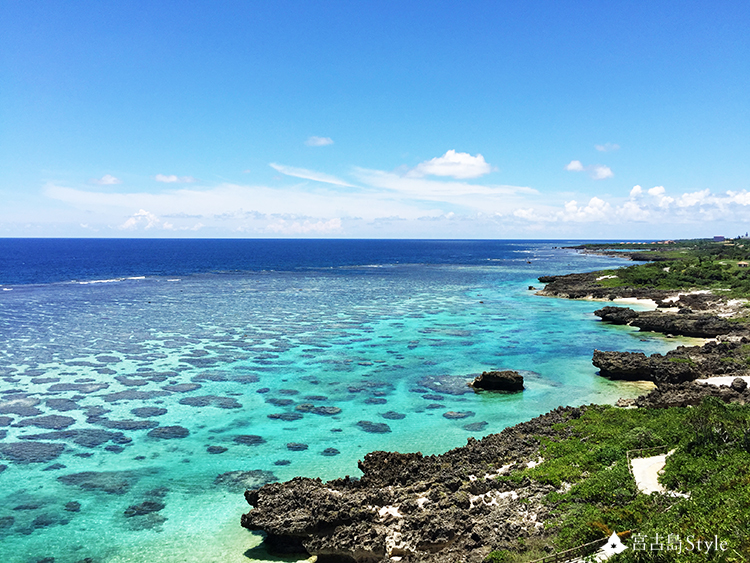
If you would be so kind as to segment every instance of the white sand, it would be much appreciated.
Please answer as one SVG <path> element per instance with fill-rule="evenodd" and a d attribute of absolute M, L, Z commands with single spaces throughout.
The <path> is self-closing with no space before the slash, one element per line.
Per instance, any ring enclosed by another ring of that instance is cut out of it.
<path fill-rule="evenodd" d="M 718 386 L 730 386 L 732 382 L 735 378 L 739 377 L 745 380 L 750 386 L 750 376 L 717 376 L 704 379 L 698 379 L 694 381 L 697 383 L 704 384 L 708 384 Z"/>
<path fill-rule="evenodd" d="M 645 307 L 649 310 L 653 310 L 657 309 L 657 304 L 654 300 L 650 299 L 626 298 L 616 298 L 611 302 L 618 304 L 626 304 L 637 305 Z"/>
<path fill-rule="evenodd" d="M 644 458 L 639 458 L 631 459 L 631 466 L 636 483 L 640 492 L 647 494 L 655 492 L 664 493 L 665 489 L 658 481 L 658 477 L 665 465 L 667 456 L 673 452 L 666 454 Z"/>

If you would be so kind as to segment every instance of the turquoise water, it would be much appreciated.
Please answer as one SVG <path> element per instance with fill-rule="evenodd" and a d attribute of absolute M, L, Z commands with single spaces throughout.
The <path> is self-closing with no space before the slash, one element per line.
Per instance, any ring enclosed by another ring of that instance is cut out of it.
<path fill-rule="evenodd" d="M 635 384 L 609 382 L 597 376 L 590 360 L 593 348 L 664 353 L 683 341 L 638 333 L 628 328 L 604 326 L 591 313 L 601 304 L 540 297 L 527 289 L 539 275 L 596 269 L 625 263 L 617 259 L 573 254 L 544 245 L 531 245 L 516 258 L 476 265 L 382 264 L 377 266 L 214 274 L 7 287 L 1 295 L 1 374 L 4 381 L 0 401 L 1 447 L 20 443 L 65 445 L 39 462 L 4 453 L 0 510 L 1 561 L 25 562 L 54 557 L 55 563 L 73 563 L 89 558 L 98 562 L 244 562 L 268 559 L 257 537 L 239 527 L 239 516 L 248 509 L 242 495 L 243 485 L 215 479 L 230 471 L 256 471 L 244 476 L 250 483 L 306 475 L 325 479 L 358 474 L 357 463 L 368 451 L 383 449 L 437 454 L 557 407 L 614 400 L 639 394 Z M 512 395 L 474 394 L 465 383 L 487 369 L 517 369 L 525 374 L 526 391 Z M 156 427 L 181 427 L 183 436 L 166 439 L 148 435 Z M 85 430 L 96 430 L 101 443 L 92 444 Z M 146 500 L 154 511 L 142 513 L 143 505 Z M 450 413 L 462 413 L 464 418 L 445 418 Z"/>

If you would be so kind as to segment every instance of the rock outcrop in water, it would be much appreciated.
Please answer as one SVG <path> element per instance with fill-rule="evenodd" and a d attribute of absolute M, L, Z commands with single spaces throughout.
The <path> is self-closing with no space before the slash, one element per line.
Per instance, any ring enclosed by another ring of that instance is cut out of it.
<path fill-rule="evenodd" d="M 468 384 L 476 390 L 500 391 L 505 392 L 515 392 L 524 390 L 524 383 L 523 376 L 516 371 L 507 370 L 503 371 L 485 371 Z"/>
<path fill-rule="evenodd" d="M 525 480 L 517 486 L 494 478 L 512 468 L 518 468 L 538 456 L 539 437 L 560 435 L 553 425 L 580 416 L 581 409 L 559 408 L 547 414 L 476 441 L 470 437 L 467 445 L 437 456 L 380 452 L 368 453 L 358 466 L 364 475 L 359 479 L 344 478 L 327 482 L 299 477 L 284 483 L 272 483 L 245 493 L 246 499 L 254 508 L 242 517 L 242 525 L 249 530 L 261 530 L 267 534 L 265 542 L 273 552 L 317 555 L 319 562 L 339 562 L 375 563 L 400 557 L 402 561 L 427 562 L 482 561 L 490 550 L 510 546 L 520 538 L 541 534 L 548 509 L 541 499 L 554 488 Z"/>

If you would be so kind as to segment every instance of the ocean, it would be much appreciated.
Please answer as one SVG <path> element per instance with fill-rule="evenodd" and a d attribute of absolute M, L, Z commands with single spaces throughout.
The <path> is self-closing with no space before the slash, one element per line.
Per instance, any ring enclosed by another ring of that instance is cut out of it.
<path fill-rule="evenodd" d="M 240 515 L 249 509 L 243 497 L 244 488 L 300 475 L 325 479 L 359 475 L 357 461 L 374 449 L 437 454 L 561 406 L 608 402 L 640 394 L 639 384 L 604 380 L 590 362 L 593 348 L 663 353 L 687 341 L 603 324 L 591 313 L 601 304 L 536 296 L 529 286 L 541 287 L 536 277 L 627 265 L 624 259 L 587 255 L 563 248 L 577 241 L 222 240 L 0 239 L 0 561 L 73 563 L 172 562 L 232 563 L 282 560 L 265 553 L 259 536 L 240 528 Z M 475 393 L 465 384 L 484 370 L 509 368 L 524 373 L 526 390 L 516 394 Z"/>

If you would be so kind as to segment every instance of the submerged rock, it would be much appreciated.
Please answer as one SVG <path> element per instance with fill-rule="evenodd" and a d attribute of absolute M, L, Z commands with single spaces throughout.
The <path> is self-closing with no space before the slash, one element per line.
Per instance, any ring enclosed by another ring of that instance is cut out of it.
<path fill-rule="evenodd" d="M 189 430 L 181 426 L 165 426 L 156 428 L 148 432 L 147 436 L 159 439 L 181 439 L 187 437 L 189 434 Z"/>
<path fill-rule="evenodd" d="M 29 442 L 15 442 L 4 444 L 0 444 L 0 455 L 5 458 L 20 464 L 48 462 L 59 457 L 65 448 L 64 444 L 44 442 Z"/>
<path fill-rule="evenodd" d="M 252 470 L 248 471 L 232 471 L 220 474 L 214 479 L 214 484 L 236 492 L 251 489 L 257 489 L 266 484 L 278 480 L 272 471 L 261 470 Z"/>
<path fill-rule="evenodd" d="M 444 375 L 442 376 L 425 376 L 418 381 L 419 385 L 437 393 L 453 395 L 461 395 L 472 391 L 467 387 L 465 378 L 454 376 Z"/>
<path fill-rule="evenodd" d="M 140 407 L 130 410 L 134 415 L 141 418 L 146 418 L 158 416 L 162 416 L 168 412 L 167 408 L 155 407 Z"/>
<path fill-rule="evenodd" d="M 75 401 L 69 399 L 59 398 L 57 399 L 48 399 L 46 402 L 47 406 L 52 409 L 63 412 L 73 410 L 77 410 L 81 408 Z"/>
<path fill-rule="evenodd" d="M 6 395 L 0 402 L 0 414 L 14 414 L 25 417 L 38 415 L 43 412 L 36 407 L 41 401 L 37 398 L 22 394 L 16 394 Z"/>
<path fill-rule="evenodd" d="M 325 416 L 332 416 L 341 413 L 341 409 L 339 407 L 331 406 L 316 406 L 311 403 L 303 403 L 296 406 L 295 410 L 305 413 L 311 413 L 320 415 Z"/>
<path fill-rule="evenodd" d="M 164 509 L 166 505 L 163 503 L 155 501 L 145 501 L 137 505 L 132 505 L 125 509 L 124 516 L 128 518 L 136 516 L 140 516 L 160 511 Z"/>
<path fill-rule="evenodd" d="M 387 400 L 383 398 L 375 397 L 371 397 L 365 400 L 366 405 L 367 404 L 378 405 L 386 404 Z"/>
<path fill-rule="evenodd" d="M 62 483 L 72 486 L 76 486 L 85 490 L 92 490 L 101 491 L 110 494 L 122 495 L 128 492 L 136 478 L 134 473 L 125 471 L 95 472 L 90 471 L 60 476 L 56 479 Z"/>
<path fill-rule="evenodd" d="M 470 423 L 463 426 L 465 430 L 474 432 L 475 431 L 481 431 L 485 429 L 488 425 L 488 422 L 484 421 L 479 422 L 471 423 Z"/>
<path fill-rule="evenodd" d="M 273 413 L 266 416 L 271 419 L 276 419 L 284 421 L 293 421 L 298 420 L 303 418 L 303 415 L 301 413 L 293 412 L 286 413 Z"/>
<path fill-rule="evenodd" d="M 475 416 L 476 413 L 472 411 L 448 411 L 443 414 L 443 417 L 451 420 L 456 419 L 461 419 L 470 417 Z"/>
<path fill-rule="evenodd" d="M 182 384 L 167 385 L 162 387 L 163 390 L 170 392 L 184 393 L 196 390 L 202 387 L 200 384 L 192 383 L 180 383 Z"/>
<path fill-rule="evenodd" d="M 34 426 L 40 428 L 59 430 L 64 429 L 75 423 L 75 419 L 69 416 L 57 415 L 48 415 L 34 418 L 27 418 L 22 420 L 17 423 L 17 426 Z"/>
<path fill-rule="evenodd" d="M 239 444 L 251 446 L 256 446 L 265 443 L 265 439 L 260 436 L 256 435 L 238 435 L 233 438 L 234 442 Z"/>
<path fill-rule="evenodd" d="M 380 423 L 368 421 L 359 421 L 356 425 L 362 430 L 369 433 L 387 433 L 391 432 L 390 427 L 385 423 Z"/>
<path fill-rule="evenodd" d="M 212 395 L 204 395 L 206 396 L 188 397 L 184 398 L 179 401 L 180 404 L 197 407 L 212 406 L 224 409 L 235 409 L 242 408 L 242 406 L 236 399 L 229 397 L 224 397 Z"/>

